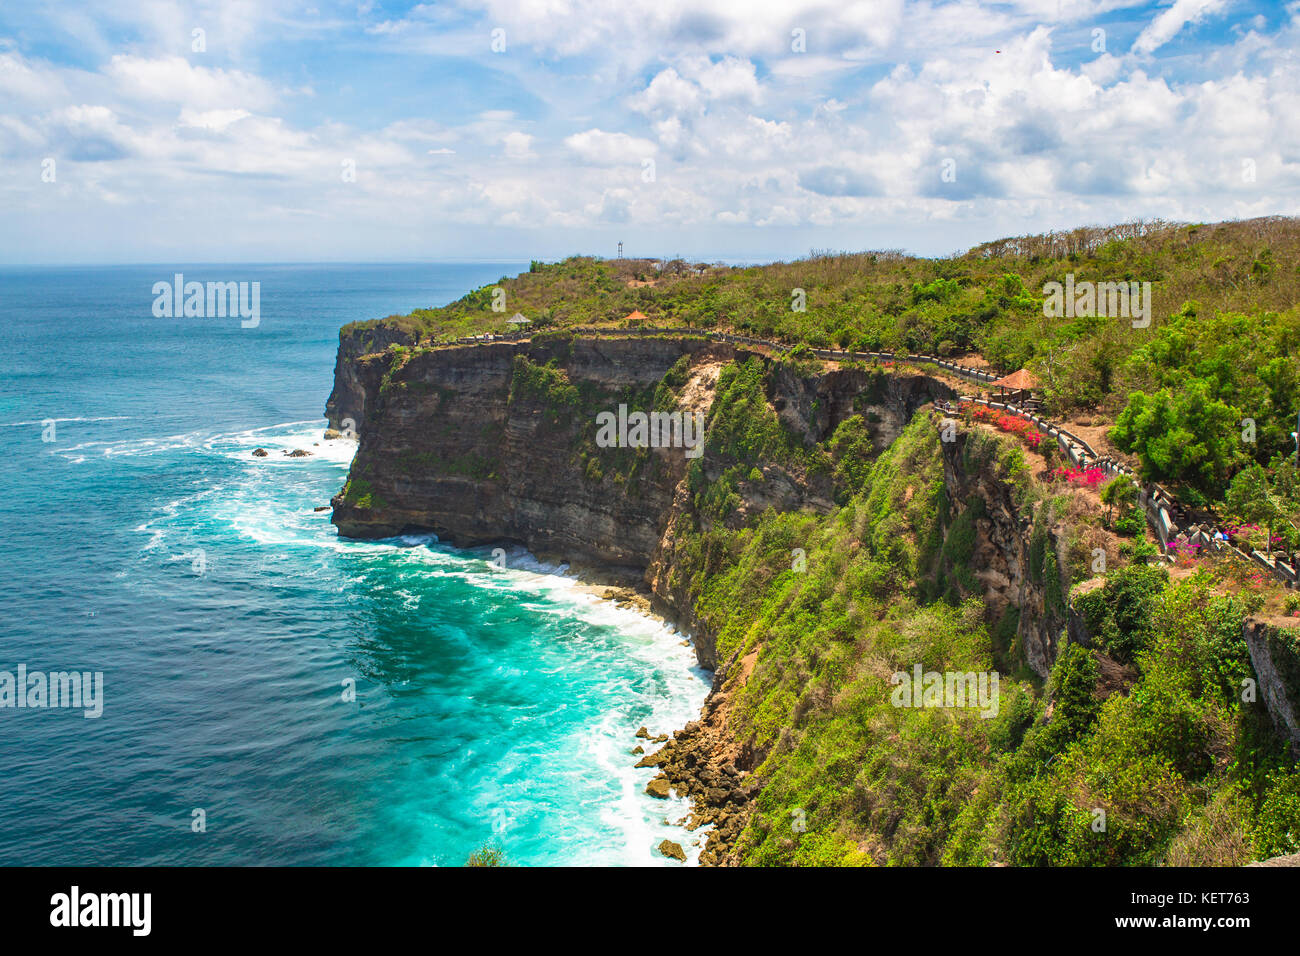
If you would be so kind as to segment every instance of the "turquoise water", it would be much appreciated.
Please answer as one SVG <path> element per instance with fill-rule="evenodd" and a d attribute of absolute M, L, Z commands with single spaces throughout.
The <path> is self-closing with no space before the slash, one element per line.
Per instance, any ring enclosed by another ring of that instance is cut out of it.
<path fill-rule="evenodd" d="M 0 531 L 9 598 L 0 629 L 0 669 L 103 671 L 105 710 L 98 720 L 67 709 L 0 709 L 0 864 L 458 864 L 487 843 L 518 864 L 668 864 L 653 848 L 666 837 L 697 853 L 696 836 L 664 823 L 684 816 L 684 801 L 656 801 L 642 793 L 652 771 L 632 769 L 636 728 L 668 732 L 695 717 L 708 687 L 682 637 L 653 619 L 603 603 L 517 550 L 503 572 L 489 566 L 487 552 L 454 551 L 427 535 L 372 543 L 341 540 L 319 507 L 341 487 L 353 445 L 321 438 L 339 325 L 349 321 L 444 302 L 520 265 L 185 267 L 186 279 L 261 281 L 261 324 L 244 330 L 236 319 L 155 319 L 150 288 L 176 271 L 171 267 L 0 270 L 0 327 L 6 344 L 0 408 Z M 206 815 L 206 833 L 192 829 L 195 809 Z M 292 460 L 280 452 L 299 448 L 313 455 Z"/>

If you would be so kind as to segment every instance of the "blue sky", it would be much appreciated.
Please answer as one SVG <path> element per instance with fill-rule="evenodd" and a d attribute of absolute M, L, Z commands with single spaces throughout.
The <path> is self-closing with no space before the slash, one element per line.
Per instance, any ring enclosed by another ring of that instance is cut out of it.
<path fill-rule="evenodd" d="M 431 4 L 119 1 L 0 6 L 0 263 L 489 259 L 555 258 L 575 252 L 613 255 L 620 239 L 629 255 L 760 261 L 805 255 L 812 249 L 898 248 L 938 255 L 1001 236 L 1137 218 L 1208 220 L 1300 212 L 1300 3 L 1247 0 L 962 0 L 764 3 L 760 0 L 474 0 Z"/>

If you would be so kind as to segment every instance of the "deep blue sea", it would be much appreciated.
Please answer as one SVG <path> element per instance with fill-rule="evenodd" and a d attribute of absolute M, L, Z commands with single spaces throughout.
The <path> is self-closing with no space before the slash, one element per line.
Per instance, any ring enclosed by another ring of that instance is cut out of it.
<path fill-rule="evenodd" d="M 105 675 L 102 717 L 67 709 L 0 708 L 0 864 L 460 865 L 480 846 L 497 846 L 512 864 L 668 864 L 653 849 L 664 837 L 683 843 L 694 861 L 697 835 L 666 824 L 685 815 L 685 801 L 656 801 L 642 792 L 653 771 L 632 769 L 636 728 L 667 733 L 695 717 L 709 685 L 681 636 L 653 619 L 599 601 L 562 574 L 514 553 L 506 572 L 490 567 L 488 551 L 455 551 L 426 536 L 362 543 L 339 538 L 320 506 L 341 488 L 354 445 L 321 437 L 340 324 L 442 303 L 524 266 L 499 264 L 0 268 L 0 469 L 0 551 L 7 597 L 0 623 L 0 671 L 97 670 Z M 260 281 L 261 325 L 247 329 L 235 318 L 154 318 L 152 286 L 177 271 L 191 281 Z"/>

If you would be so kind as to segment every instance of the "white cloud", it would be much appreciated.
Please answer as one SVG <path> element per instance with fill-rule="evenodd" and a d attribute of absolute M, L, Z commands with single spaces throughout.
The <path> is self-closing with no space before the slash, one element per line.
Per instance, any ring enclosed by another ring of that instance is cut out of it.
<path fill-rule="evenodd" d="M 1132 48 L 1133 52 L 1140 54 L 1150 54 L 1170 40 L 1188 24 L 1199 24 L 1205 17 L 1222 12 L 1226 6 L 1226 0 L 1175 0 L 1172 6 L 1158 14 L 1140 33 Z"/>
<path fill-rule="evenodd" d="M 564 141 L 567 147 L 587 162 L 599 165 L 612 165 L 632 163 L 640 163 L 643 159 L 653 157 L 657 148 L 653 142 L 619 132 L 609 132 L 594 128 L 568 136 Z"/>
<path fill-rule="evenodd" d="M 731 57 L 726 57 L 718 63 L 695 61 L 691 63 L 691 73 L 706 97 L 711 100 L 734 99 L 754 104 L 760 100 L 760 91 L 754 64 L 748 60 Z"/>
<path fill-rule="evenodd" d="M 250 116 L 248 111 L 240 109 L 212 110 L 202 112 L 186 108 L 182 110 L 180 118 L 180 126 L 198 128 L 218 132 L 222 132 L 235 123 Z"/>
<path fill-rule="evenodd" d="M 213 25 L 208 55 L 186 59 L 143 46 L 105 52 L 96 68 L 51 65 L 0 42 L 0 154 L 17 169 L 35 169 L 44 155 L 60 159 L 58 191 L 0 182 L 0 214 L 73 193 L 79 202 L 58 206 L 76 236 L 92 235 L 101 204 L 121 204 L 103 235 L 147 234 L 166 250 L 187 250 L 206 240 L 182 211 L 217 196 L 233 233 L 315 249 L 328 241 L 368 257 L 461 240 L 499 253 L 501 229 L 538 231 L 538 240 L 585 250 L 606 228 L 687 249 L 732 236 L 714 255 L 741 252 L 771 235 L 811 237 L 803 247 L 944 243 L 941 252 L 989 236 L 1141 215 L 1205 219 L 1296 210 L 1300 192 L 1300 65 L 1294 58 L 1300 24 L 1267 34 L 1261 28 L 1179 54 L 1178 72 L 1166 74 L 1158 55 L 1109 55 L 1077 63 L 1090 15 L 1133 6 L 1136 0 L 934 0 L 849 4 L 828 0 L 756 5 L 746 0 L 633 0 L 597 11 L 595 0 L 463 0 L 464 7 L 417 8 L 385 33 L 340 33 L 406 67 L 412 49 L 437 50 L 456 61 L 418 60 L 467 77 L 486 93 L 375 98 L 372 111 L 334 112 L 386 85 L 323 61 L 264 76 L 255 59 L 221 58 Z M 1179 1 L 1149 22 L 1143 35 L 1153 52 L 1185 26 L 1214 13 L 1214 0 L 1190 6 Z M 489 54 L 485 38 L 498 23 L 508 29 L 508 53 Z M 285 88 L 309 80 L 322 92 L 308 102 Z M 790 31 L 804 29 L 808 53 L 790 50 Z M 1241 180 L 1242 158 L 1255 162 L 1257 182 Z M 943 160 L 955 161 L 956 182 L 940 181 Z M 356 181 L 340 180 L 342 161 L 355 163 Z M 657 175 L 647 182 L 641 164 L 652 157 Z M 486 11 L 474 22 L 458 20 L 466 9 Z"/>
<path fill-rule="evenodd" d="M 112 56 L 105 72 L 124 96 L 147 101 L 158 101 L 183 104 L 193 109 L 242 107 L 257 110 L 268 108 L 276 101 L 277 96 L 271 85 L 256 76 L 240 71 L 194 66 L 179 56 L 151 59 L 125 54 Z"/>
<path fill-rule="evenodd" d="M 66 96 L 66 86 L 53 71 L 43 68 L 37 69 L 17 53 L 0 53 L 0 93 L 6 99 L 25 102 L 47 102 Z"/>
<path fill-rule="evenodd" d="M 531 149 L 533 137 L 524 133 L 516 131 L 508 133 L 502 137 L 503 153 L 508 159 L 517 160 L 526 160 L 534 158 L 534 154 Z"/>
<path fill-rule="evenodd" d="M 756 67 L 750 60 L 733 57 L 725 57 L 716 62 L 708 57 L 688 56 L 679 59 L 677 66 L 671 66 L 656 74 L 645 89 L 628 99 L 629 108 L 650 115 L 681 115 L 701 112 L 711 104 L 728 101 L 755 104 L 761 100 L 762 92 L 756 74 Z"/>
<path fill-rule="evenodd" d="M 644 90 L 629 99 L 629 106 L 636 111 L 644 113 L 664 112 L 681 113 L 697 109 L 701 100 L 701 90 L 698 85 L 685 79 L 673 68 L 669 67 L 656 75 Z"/>

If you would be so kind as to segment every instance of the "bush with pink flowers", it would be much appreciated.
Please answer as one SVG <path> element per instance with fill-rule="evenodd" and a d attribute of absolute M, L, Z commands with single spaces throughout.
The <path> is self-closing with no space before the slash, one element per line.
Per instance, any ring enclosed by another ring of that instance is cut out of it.
<path fill-rule="evenodd" d="M 1101 467 L 1093 467 L 1085 469 L 1081 469 L 1070 466 L 1059 466 L 1051 473 L 1054 478 L 1066 480 L 1069 484 L 1075 484 L 1090 488 L 1095 488 L 1106 480 L 1106 472 Z"/>
<path fill-rule="evenodd" d="M 1017 415 L 996 410 L 971 402 L 962 402 L 959 407 L 959 412 L 967 419 L 992 425 L 1002 432 L 1016 436 L 1031 449 L 1038 450 L 1044 437 L 1031 422 Z"/>

